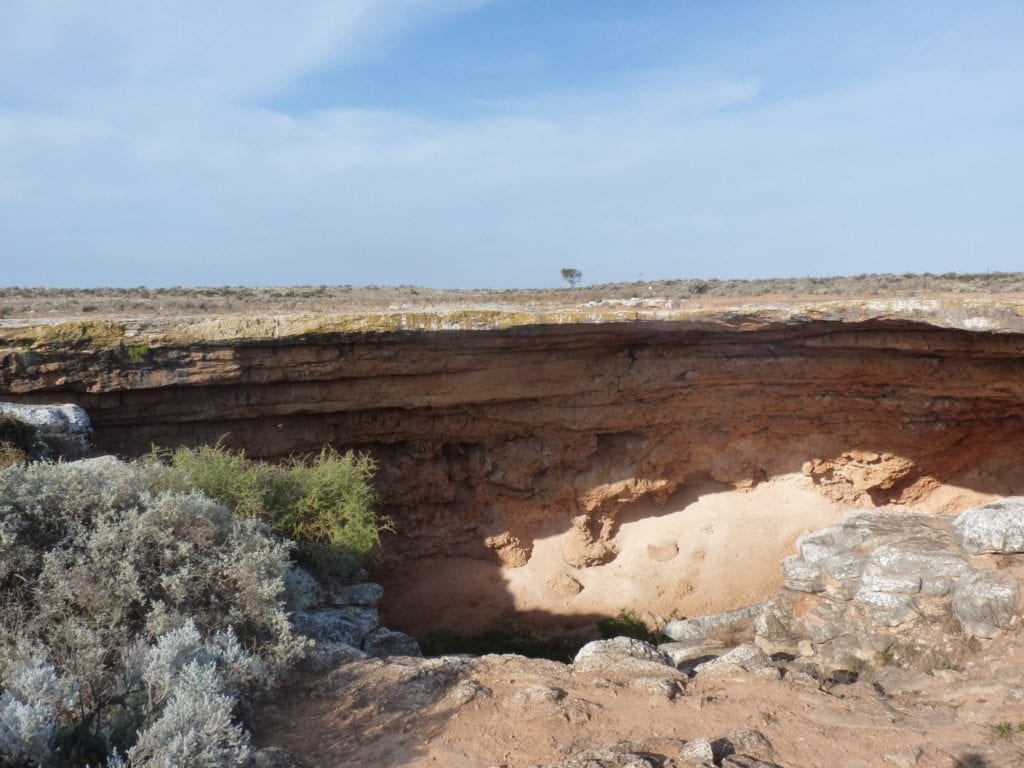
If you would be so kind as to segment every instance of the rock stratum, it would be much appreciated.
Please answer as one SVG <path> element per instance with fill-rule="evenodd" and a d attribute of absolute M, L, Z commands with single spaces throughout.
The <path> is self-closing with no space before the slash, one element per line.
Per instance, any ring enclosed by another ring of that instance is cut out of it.
<path fill-rule="evenodd" d="M 18 403 L 73 402 L 90 412 L 96 449 L 132 456 L 159 446 L 224 441 L 255 456 L 277 458 L 317 450 L 323 443 L 370 452 L 379 462 L 378 488 L 396 531 L 386 542 L 389 625 L 416 633 L 436 626 L 472 628 L 474 593 L 481 627 L 511 613 L 533 622 L 614 613 L 614 606 L 693 614 L 737 607 L 770 597 L 783 582 L 777 565 L 801 533 L 839 521 L 848 507 L 906 507 L 950 514 L 1002 496 L 1024 494 L 1024 301 L 892 299 L 689 309 L 656 302 L 554 309 L 467 309 L 342 315 L 104 320 L 0 321 L 0 395 Z M 423 601 L 440 590 L 461 606 L 457 615 Z"/>

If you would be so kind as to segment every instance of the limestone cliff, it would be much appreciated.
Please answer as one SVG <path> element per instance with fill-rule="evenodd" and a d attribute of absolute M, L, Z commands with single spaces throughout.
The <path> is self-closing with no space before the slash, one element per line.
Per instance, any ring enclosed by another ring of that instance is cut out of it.
<path fill-rule="evenodd" d="M 800 473 L 824 496 L 853 506 L 912 503 L 939 511 L 958 511 L 983 497 L 1024 493 L 1024 303 L 890 300 L 747 306 L 725 310 L 579 308 L 547 311 L 447 311 L 358 315 L 35 323 L 4 321 L 0 326 L 0 396 L 18 402 L 74 402 L 90 411 L 97 448 L 125 454 L 143 453 L 151 447 L 225 440 L 258 456 L 279 457 L 316 449 L 325 442 L 372 452 L 380 461 L 379 490 L 398 527 L 388 552 L 403 558 L 464 556 L 518 566 L 529 560 L 536 536 L 554 524 L 569 532 L 562 553 L 569 567 L 588 567 L 613 559 L 619 516 L 642 498 L 662 502 L 685 485 L 710 480 L 745 489 L 779 476 Z"/>

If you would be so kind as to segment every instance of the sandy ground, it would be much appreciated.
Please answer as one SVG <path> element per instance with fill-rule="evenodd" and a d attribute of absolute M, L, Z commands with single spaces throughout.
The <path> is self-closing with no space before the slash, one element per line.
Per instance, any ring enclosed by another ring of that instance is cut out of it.
<path fill-rule="evenodd" d="M 935 670 L 930 674 L 884 667 L 849 685 L 821 686 L 793 675 L 779 680 L 745 672 L 706 680 L 697 675 L 674 700 L 652 694 L 642 679 L 625 679 L 574 670 L 571 666 L 507 656 L 482 657 L 442 686 L 428 686 L 429 676 L 402 674 L 402 659 L 387 663 L 373 660 L 347 664 L 330 673 L 297 681 L 289 694 L 262 711 L 256 740 L 288 748 L 314 768 L 353 766 L 444 766 L 448 768 L 523 767 L 538 763 L 553 763 L 582 751 L 623 741 L 649 742 L 650 751 L 668 755 L 675 747 L 669 740 L 716 739 L 738 729 L 757 729 L 772 743 L 770 759 L 793 768 L 997 768 L 1024 765 L 1024 737 L 1021 710 L 1024 693 L 1024 644 L 1019 634 L 994 641 L 959 670 Z M 523 691 L 540 686 L 562 692 L 561 700 L 522 702 Z"/>
<path fill-rule="evenodd" d="M 655 626 L 669 619 L 718 612 L 758 602 L 775 593 L 781 585 L 780 562 L 801 534 L 836 523 L 847 508 L 818 494 L 809 479 L 799 474 L 780 476 L 746 491 L 710 482 L 677 491 L 662 507 L 643 501 L 624 510 L 613 543 L 620 553 L 608 564 L 576 569 L 566 563 L 562 555 L 568 536 L 564 523 L 536 539 L 530 559 L 523 567 L 512 568 L 465 558 L 423 560 L 409 564 L 401 582 L 390 586 L 384 605 L 387 625 L 418 635 L 441 628 L 470 633 L 490 628 L 507 619 L 540 631 L 565 632 L 592 630 L 597 616 L 615 616 L 622 610 L 632 610 Z M 576 595 L 564 586 L 570 578 L 582 588 Z"/>

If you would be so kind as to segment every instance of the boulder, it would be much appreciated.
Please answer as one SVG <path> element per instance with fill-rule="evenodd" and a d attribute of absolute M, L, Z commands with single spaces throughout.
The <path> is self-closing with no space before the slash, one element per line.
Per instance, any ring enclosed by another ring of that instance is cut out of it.
<path fill-rule="evenodd" d="M 422 652 L 416 639 L 404 633 L 381 627 L 369 633 L 363 641 L 362 648 L 370 657 L 383 658 L 394 656 L 412 656 L 417 657 L 422 656 Z"/>
<path fill-rule="evenodd" d="M 583 646 L 578 652 L 574 659 L 574 664 L 605 657 L 625 657 L 667 665 L 674 668 L 675 664 L 670 656 L 653 645 L 641 640 L 625 637 L 617 637 L 612 639 L 592 641 Z"/>
<path fill-rule="evenodd" d="M 972 554 L 994 553 L 1011 554 L 1024 552 L 1024 497 L 1009 497 L 992 502 L 983 506 L 967 510 L 958 516 L 953 523 L 952 532 L 965 550 Z"/>
<path fill-rule="evenodd" d="M 692 643 L 701 642 L 717 635 L 750 629 L 756 618 L 764 608 L 764 602 L 725 612 L 668 622 L 662 630 L 663 634 L 675 641 Z"/>
<path fill-rule="evenodd" d="M 284 577 L 285 592 L 284 597 L 286 610 L 290 612 L 305 611 L 320 603 L 323 597 L 323 591 L 318 581 L 306 569 L 299 566 L 293 566 Z"/>
<path fill-rule="evenodd" d="M 290 620 L 296 631 L 319 642 L 332 643 L 345 643 L 359 649 L 367 636 L 379 626 L 379 616 L 374 608 L 354 607 L 334 608 L 312 611 L 300 611 L 293 614 Z"/>
<path fill-rule="evenodd" d="M 12 422 L 10 431 L 17 432 L 16 446 L 25 451 L 27 457 L 33 460 L 76 459 L 82 457 L 91 442 L 92 428 L 90 418 L 84 409 L 74 404 L 52 405 L 34 405 L 10 403 L 0 403 L 0 419 L 6 419 Z M 17 429 L 17 425 L 24 425 L 25 429 Z M 0 439 L 4 439 L 1 432 Z"/>
<path fill-rule="evenodd" d="M 375 583 L 362 583 L 332 588 L 329 597 L 329 602 L 336 606 L 355 606 L 374 607 L 384 595 L 384 587 Z"/>
<path fill-rule="evenodd" d="M 1016 580 L 1005 579 L 994 573 L 982 571 L 967 574 L 958 581 L 953 593 L 952 606 L 954 614 L 960 622 L 965 632 L 969 637 L 992 638 L 1002 629 L 1009 627 L 1016 614 L 1019 595 L 1019 588 Z"/>
<path fill-rule="evenodd" d="M 680 668 L 707 661 L 723 652 L 723 643 L 715 641 L 708 641 L 695 644 L 680 642 L 661 643 L 657 646 L 659 650 L 669 655 L 676 667 Z"/>
<path fill-rule="evenodd" d="M 692 765 L 713 765 L 714 753 L 711 742 L 705 738 L 699 738 L 688 741 L 679 751 L 678 758 L 681 763 Z"/>
<path fill-rule="evenodd" d="M 770 659 L 760 648 L 753 644 L 743 644 L 716 658 L 695 666 L 694 671 L 699 675 L 711 676 L 721 672 L 731 672 L 735 670 L 746 672 L 753 672 L 773 666 Z"/>
<path fill-rule="evenodd" d="M 341 642 L 316 642 L 313 646 L 307 649 L 305 656 L 299 665 L 301 671 L 312 674 L 323 674 L 336 669 L 339 665 L 358 660 L 366 659 L 367 655 L 361 650 L 347 643 Z"/>
<path fill-rule="evenodd" d="M 821 567 L 816 563 L 808 562 L 796 555 L 785 557 L 782 563 L 782 569 L 785 588 L 797 591 L 812 593 L 817 593 L 825 590 L 825 584 Z"/>

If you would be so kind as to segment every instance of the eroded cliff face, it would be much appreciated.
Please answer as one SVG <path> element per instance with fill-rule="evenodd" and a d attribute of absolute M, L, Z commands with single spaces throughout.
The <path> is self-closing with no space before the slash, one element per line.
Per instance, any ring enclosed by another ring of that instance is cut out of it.
<path fill-rule="evenodd" d="M 997 495 L 1024 493 L 1024 304 L 890 301 L 747 307 L 725 311 L 448 312 L 360 316 L 30 324 L 7 322 L 0 327 L 0 391 L 6 401 L 73 402 L 89 409 L 99 449 L 132 455 L 160 446 L 225 441 L 256 456 L 277 457 L 318 449 L 325 442 L 372 452 L 380 462 L 379 489 L 397 530 L 387 543 L 393 594 L 411 606 L 427 599 L 413 587 L 431 574 L 448 573 L 429 590 L 472 590 L 473 582 L 514 587 L 516 571 L 544 552 L 543 587 L 512 594 L 490 614 L 511 611 L 563 616 L 638 605 L 630 594 L 610 594 L 595 602 L 587 574 L 607 571 L 636 547 L 664 573 L 664 605 L 718 609 L 768 594 L 779 585 L 755 569 L 762 582 L 718 602 L 701 596 L 702 528 L 715 520 L 692 514 L 692 535 L 686 534 L 686 509 L 717 492 L 739 489 L 755 502 L 746 514 L 745 541 L 720 542 L 720 551 L 741 555 L 726 570 L 767 563 L 775 574 L 779 557 L 811 523 L 801 512 L 813 496 L 827 523 L 848 506 L 910 505 L 950 513 Z M 630 533 L 625 527 L 661 517 L 675 520 L 672 535 Z M 434 607 L 414 630 L 459 622 Z M 772 483 L 794 489 L 790 497 L 767 492 Z"/>

